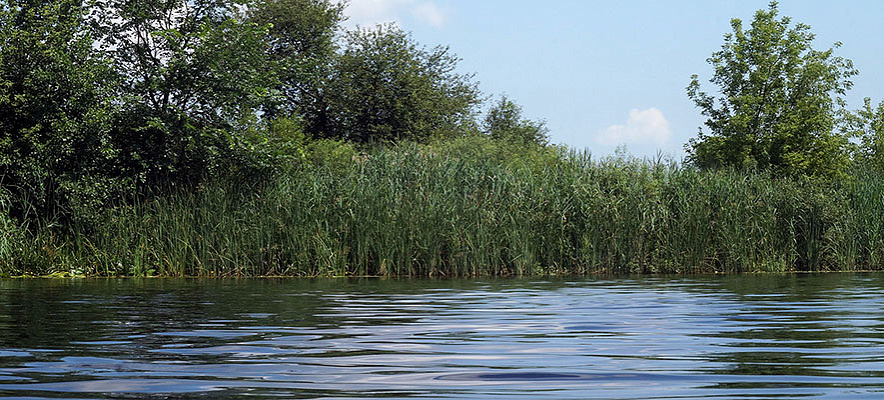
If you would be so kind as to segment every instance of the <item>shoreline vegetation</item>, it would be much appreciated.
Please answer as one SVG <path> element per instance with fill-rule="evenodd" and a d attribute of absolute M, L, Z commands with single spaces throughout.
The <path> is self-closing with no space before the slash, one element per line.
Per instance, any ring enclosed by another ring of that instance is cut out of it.
<path fill-rule="evenodd" d="M 21 226 L 4 219 L 0 258 L 3 274 L 115 276 L 426 276 L 444 277 L 566 274 L 715 273 L 878 270 L 884 255 L 884 175 L 858 173 L 843 182 L 782 178 L 740 172 L 702 171 L 668 162 L 640 160 L 623 156 L 594 160 L 587 154 L 558 149 L 541 149 L 505 159 L 488 156 L 494 151 L 470 155 L 453 142 L 442 146 L 403 145 L 375 149 L 341 169 L 313 165 L 257 186 L 231 181 L 208 182 L 196 190 L 164 194 L 130 205 L 104 209 L 89 226 L 74 225 L 62 231 L 53 226 Z"/>
<path fill-rule="evenodd" d="M 420 276 L 443 277 L 585 274 L 716 273 L 880 270 L 884 256 L 884 103 L 847 111 L 844 97 L 858 71 L 832 48 L 814 51 L 809 27 L 778 16 L 777 3 L 756 12 L 747 29 L 735 18 L 721 48 L 710 56 L 715 91 L 706 92 L 694 75 L 685 91 L 706 119 L 705 127 L 687 143 L 684 161 L 640 160 L 623 153 L 601 158 L 550 143 L 546 123 L 523 118 L 521 107 L 505 96 L 482 95 L 472 75 L 457 72 L 459 59 L 446 46 L 424 47 L 394 24 L 344 30 L 346 2 L 327 0 L 0 0 L 0 276 L 216 276 Z"/>

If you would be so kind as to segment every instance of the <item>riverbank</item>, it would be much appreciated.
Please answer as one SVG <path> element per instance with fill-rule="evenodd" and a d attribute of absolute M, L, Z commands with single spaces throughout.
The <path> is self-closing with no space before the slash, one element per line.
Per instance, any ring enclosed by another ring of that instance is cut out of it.
<path fill-rule="evenodd" d="M 0 273 L 4 275 L 171 276 L 481 276 L 611 273 L 717 273 L 858 270 L 877 270 L 884 255 L 884 178 L 871 173 L 838 182 L 773 178 L 767 175 L 700 171 L 665 162 L 648 162 L 625 158 L 594 159 L 586 154 L 550 149 L 534 154 L 501 159 L 493 152 L 470 152 L 456 146 L 441 148 L 409 145 L 371 151 L 344 168 L 312 166 L 291 171 L 263 185 L 248 185 L 216 180 L 193 190 L 142 198 L 133 204 L 105 208 L 88 223 L 21 222 L 4 216 L 0 241 Z"/>

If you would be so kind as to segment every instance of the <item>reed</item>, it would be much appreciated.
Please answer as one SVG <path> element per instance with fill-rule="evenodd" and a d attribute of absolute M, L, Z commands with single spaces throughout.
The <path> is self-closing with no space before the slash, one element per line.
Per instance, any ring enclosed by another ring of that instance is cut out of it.
<path fill-rule="evenodd" d="M 589 154 L 555 149 L 477 153 L 461 152 L 452 147 L 406 145 L 370 151 L 347 168 L 305 167 L 258 186 L 220 180 L 190 191 L 141 198 L 137 203 L 107 209 L 91 225 L 22 224 L 5 215 L 0 218 L 0 274 L 47 274 L 199 276 L 454 276 L 611 273 L 729 273 L 770 271 L 879 269 L 884 255 L 884 176 L 862 171 L 846 182 L 826 182 L 723 171 L 705 172 L 667 162 L 617 158 L 593 159 Z"/>

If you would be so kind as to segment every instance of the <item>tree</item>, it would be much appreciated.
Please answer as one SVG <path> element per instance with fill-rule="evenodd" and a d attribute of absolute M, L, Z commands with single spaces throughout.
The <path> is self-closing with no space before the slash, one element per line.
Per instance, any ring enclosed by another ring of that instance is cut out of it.
<path fill-rule="evenodd" d="M 267 29 L 252 22 L 242 21 L 238 14 L 239 1 L 231 0 L 104 0 L 93 7 L 93 17 L 101 35 L 99 44 L 114 62 L 114 66 L 123 79 L 119 97 L 129 103 L 140 103 L 154 115 L 183 114 L 195 120 L 206 123 L 235 123 L 244 109 L 249 110 L 260 105 L 267 93 L 267 87 L 274 77 L 268 76 L 263 67 L 265 60 L 263 38 Z"/>
<path fill-rule="evenodd" d="M 723 47 L 707 60 L 714 68 L 714 75 L 709 81 L 719 87 L 720 96 L 716 98 L 701 91 L 697 75 L 693 76 L 686 92 L 708 119 L 705 124 L 709 131 L 700 130 L 699 135 L 686 145 L 690 162 L 704 168 L 728 167 L 740 169 L 770 170 L 783 175 L 837 175 L 842 167 L 847 164 L 846 138 L 834 132 L 835 108 L 844 104 L 841 98 L 852 85 L 850 78 L 857 74 L 851 61 L 833 55 L 840 42 L 822 52 L 810 47 L 814 37 L 808 25 L 798 24 L 791 28 L 789 17 L 778 18 L 777 2 L 771 2 L 768 9 L 757 11 L 749 29 L 744 31 L 741 19 L 732 19 L 733 33 L 725 34 Z"/>
<path fill-rule="evenodd" d="M 865 98 L 863 107 L 855 113 L 846 113 L 844 124 L 844 129 L 849 136 L 858 139 L 858 145 L 855 151 L 854 158 L 860 164 L 872 167 L 878 171 L 884 171 L 884 100 L 876 107 L 872 106 L 871 99 Z"/>
<path fill-rule="evenodd" d="M 418 47 L 407 33 L 391 25 L 368 29 L 360 29 L 346 33 L 344 49 L 333 61 L 331 78 L 323 84 L 323 101 L 315 104 L 319 109 L 306 111 L 308 130 L 317 136 L 336 137 L 360 143 L 397 141 L 405 139 L 424 142 L 433 138 L 457 135 L 474 122 L 475 107 L 479 102 L 479 92 L 471 76 L 456 73 L 455 68 L 459 59 L 450 53 L 448 47 L 436 47 L 430 50 Z"/>
<path fill-rule="evenodd" d="M 267 112 L 271 114 L 293 114 L 298 110 L 311 110 L 319 107 L 309 105 L 322 102 L 321 84 L 328 76 L 330 72 L 329 67 L 336 48 L 334 40 L 342 22 L 345 18 L 343 13 L 346 3 L 338 3 L 327 0 L 259 0 L 248 7 L 247 14 L 249 20 L 261 26 L 269 26 L 265 40 L 268 61 L 276 71 L 279 77 L 279 85 L 276 89 L 282 94 L 282 102 Z"/>
<path fill-rule="evenodd" d="M 548 142 L 548 130 L 543 121 L 537 122 L 522 118 L 522 107 L 509 100 L 506 96 L 502 96 L 498 102 L 488 111 L 483 122 L 482 131 L 494 139 L 521 145 L 536 145 L 545 146 Z"/>
<path fill-rule="evenodd" d="M 120 149 L 119 168 L 146 181 L 176 181 L 197 179 L 225 159 L 235 159 L 238 155 L 230 153 L 238 148 L 237 128 L 242 121 L 249 120 L 272 98 L 276 80 L 274 70 L 266 68 L 265 38 L 268 28 L 242 19 L 240 11 L 242 3 L 236 0 L 97 0 L 90 11 L 99 38 L 97 44 L 111 59 L 120 82 L 114 97 L 122 109 L 114 123 L 116 146 Z"/>
<path fill-rule="evenodd" d="M 108 180 L 114 175 L 104 173 L 116 153 L 110 138 L 110 123 L 114 108 L 109 96 L 114 82 L 107 60 L 93 48 L 93 40 L 84 17 L 85 10 L 78 0 L 34 1 L 5 0 L 0 6 L 0 183 L 19 203 L 13 208 L 17 214 L 50 217 L 67 210 L 72 203 L 80 202 L 101 201 L 114 183 Z"/>

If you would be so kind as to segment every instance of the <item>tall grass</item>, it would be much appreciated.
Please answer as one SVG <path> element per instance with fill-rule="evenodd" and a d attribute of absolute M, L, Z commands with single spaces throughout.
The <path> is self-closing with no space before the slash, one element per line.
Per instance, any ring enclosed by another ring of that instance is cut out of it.
<path fill-rule="evenodd" d="M 879 269 L 884 255 L 884 176 L 864 172 L 845 182 L 776 179 L 769 176 L 727 172 L 703 172 L 669 163 L 620 158 L 594 159 L 587 154 L 557 150 L 535 151 L 501 158 L 499 153 L 469 153 L 442 147 L 403 146 L 373 151 L 343 169 L 305 168 L 258 187 L 221 181 L 203 186 L 199 190 L 141 199 L 139 203 L 108 209 L 90 226 L 27 226 L 0 215 L 0 273 L 11 275 L 61 273 L 100 275 L 233 276 L 325 276 L 334 275 L 443 276 L 614 273 L 669 273 Z"/>

